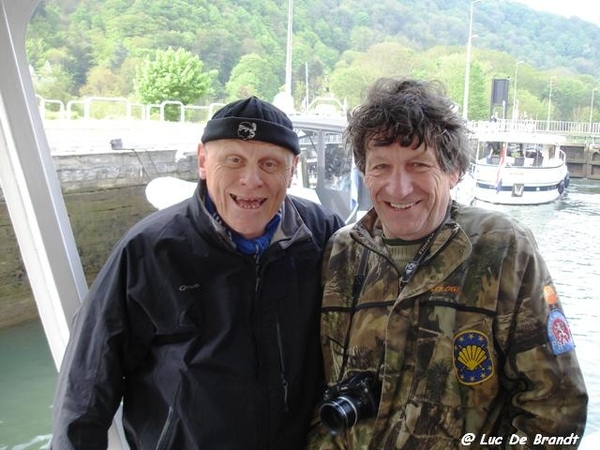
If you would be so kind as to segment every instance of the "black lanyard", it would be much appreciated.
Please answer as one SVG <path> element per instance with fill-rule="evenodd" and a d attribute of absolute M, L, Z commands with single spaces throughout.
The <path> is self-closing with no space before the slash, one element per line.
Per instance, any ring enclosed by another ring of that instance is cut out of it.
<path fill-rule="evenodd" d="M 429 251 L 435 239 L 439 234 L 446 220 L 433 232 L 429 234 L 411 261 L 406 266 L 400 278 L 400 292 L 407 285 L 414 276 L 417 270 L 422 263 L 425 257 Z"/>

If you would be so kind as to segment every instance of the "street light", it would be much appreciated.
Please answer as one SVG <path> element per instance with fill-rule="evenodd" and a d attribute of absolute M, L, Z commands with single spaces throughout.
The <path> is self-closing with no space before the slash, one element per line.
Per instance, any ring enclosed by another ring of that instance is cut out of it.
<path fill-rule="evenodd" d="M 553 87 L 553 80 L 557 79 L 553 76 L 550 80 L 549 95 L 548 103 L 547 122 L 547 130 L 545 131 L 549 131 L 549 126 L 551 114 L 552 93 Z"/>
<path fill-rule="evenodd" d="M 286 59 L 285 82 L 285 94 L 290 98 L 292 98 L 292 81 L 291 77 L 292 71 L 292 48 L 293 26 L 293 0 L 288 0 L 287 38 L 286 45 Z"/>
<path fill-rule="evenodd" d="M 462 116 L 465 121 L 467 121 L 468 115 L 469 87 L 470 70 L 471 58 L 471 52 L 473 33 L 472 35 L 474 4 L 483 0 L 471 0 L 470 9 L 469 29 L 467 45 L 466 58 L 464 88 L 463 107 Z"/>
<path fill-rule="evenodd" d="M 590 136 L 592 133 L 592 124 L 593 114 L 594 96 L 594 92 L 600 88 L 596 87 L 592 89 L 591 102 L 590 106 L 589 123 L 589 130 Z"/>
<path fill-rule="evenodd" d="M 512 116 L 513 120 L 516 118 L 517 104 L 517 88 L 518 66 L 525 61 L 521 60 L 515 64 L 515 66 L 514 85 L 513 102 L 513 112 Z"/>

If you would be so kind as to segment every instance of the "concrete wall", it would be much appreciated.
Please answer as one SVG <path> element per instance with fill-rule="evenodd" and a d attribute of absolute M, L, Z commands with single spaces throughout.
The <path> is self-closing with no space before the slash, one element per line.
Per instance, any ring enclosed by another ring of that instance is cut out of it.
<path fill-rule="evenodd" d="M 568 144 L 561 146 L 567 157 L 567 164 L 569 171 L 570 177 L 575 178 L 579 178 L 600 179 L 600 144 L 584 144 L 568 143 Z"/>
<path fill-rule="evenodd" d="M 589 147 L 588 159 L 587 174 L 587 178 L 591 179 L 600 180 L 600 145 L 593 145 Z"/>
<path fill-rule="evenodd" d="M 577 178 L 582 178 L 586 176 L 586 166 L 587 162 L 586 149 L 585 145 L 579 144 L 569 144 L 561 146 L 561 149 L 565 152 L 567 161 L 567 166 L 569 170 L 570 177 Z"/>
<path fill-rule="evenodd" d="M 197 159 L 195 155 L 188 155 L 177 159 L 177 150 L 157 150 L 132 149 L 128 150 L 111 150 L 104 152 L 97 152 L 78 154 L 68 154 L 54 155 L 53 159 L 63 192 L 72 192 L 111 188 L 122 186 L 145 184 L 155 177 L 168 175 L 187 180 L 195 179 L 197 175 Z"/>
<path fill-rule="evenodd" d="M 92 282 L 114 244 L 129 227 L 154 210 L 145 197 L 145 186 L 152 177 L 170 175 L 190 181 L 197 179 L 197 161 L 194 154 L 175 160 L 176 150 L 137 152 L 123 150 L 98 153 L 60 155 L 53 157 L 63 192 L 69 216 L 88 283 Z M 13 325 L 36 318 L 38 314 L 4 200 L 0 191 L 0 328 Z"/>
<path fill-rule="evenodd" d="M 137 221 L 155 209 L 145 200 L 144 185 L 137 185 L 83 192 L 74 192 L 65 194 L 65 199 L 79 254 L 81 258 L 88 283 L 92 282 L 107 257 L 110 250 L 124 232 Z M 27 276 L 4 202 L 0 203 L 0 327 L 17 324 L 37 317 L 37 310 L 32 295 Z"/>

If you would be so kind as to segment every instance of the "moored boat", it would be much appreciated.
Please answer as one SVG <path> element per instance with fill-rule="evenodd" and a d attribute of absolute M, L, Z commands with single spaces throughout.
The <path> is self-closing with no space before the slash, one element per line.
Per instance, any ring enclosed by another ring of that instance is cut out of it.
<path fill-rule="evenodd" d="M 520 205 L 527 205 L 549 203 L 555 201 L 563 194 L 569 183 L 569 174 L 566 162 L 566 156 L 560 147 L 566 140 L 564 136 L 523 132 L 489 131 L 477 135 L 477 156 L 475 172 L 476 181 L 475 196 L 476 200 L 497 204 Z"/>

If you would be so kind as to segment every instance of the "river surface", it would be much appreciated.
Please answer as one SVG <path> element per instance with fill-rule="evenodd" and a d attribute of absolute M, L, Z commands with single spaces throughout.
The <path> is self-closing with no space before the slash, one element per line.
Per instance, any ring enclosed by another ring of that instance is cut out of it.
<path fill-rule="evenodd" d="M 600 359 L 597 355 L 600 347 L 600 233 L 600 181 L 584 180 L 573 180 L 566 195 L 555 203 L 546 205 L 513 207 L 482 204 L 477 205 L 504 211 L 533 230 L 543 255 L 552 273 L 575 339 L 578 355 L 584 374 L 590 398 L 586 434 L 600 431 Z M 51 431 L 51 407 L 56 374 L 40 322 L 36 321 L 0 331 L 0 450 L 20 450 L 47 449 Z"/>

